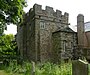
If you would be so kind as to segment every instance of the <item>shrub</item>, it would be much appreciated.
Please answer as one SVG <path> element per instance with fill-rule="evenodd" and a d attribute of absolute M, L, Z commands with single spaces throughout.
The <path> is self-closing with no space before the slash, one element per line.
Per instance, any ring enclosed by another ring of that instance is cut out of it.
<path fill-rule="evenodd" d="M 59 65 L 60 64 L 55 64 L 48 62 L 47 63 L 43 63 L 42 65 L 42 63 L 38 64 L 35 65 L 35 75 L 72 75 L 72 64 L 70 63 L 63 63 Z M 7 66 L 6 72 L 13 73 L 11 74 L 15 73 L 19 75 L 19 74 L 22 75 L 31 75 L 32 73 L 32 64 L 28 62 L 24 62 L 23 65 L 18 65 L 17 63 L 13 62 L 11 62 L 9 66 L 8 68 Z"/>

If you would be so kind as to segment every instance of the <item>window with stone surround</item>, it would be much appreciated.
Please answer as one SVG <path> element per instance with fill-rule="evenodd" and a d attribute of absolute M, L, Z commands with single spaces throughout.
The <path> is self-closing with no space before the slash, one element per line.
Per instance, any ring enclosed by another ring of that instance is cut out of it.
<path fill-rule="evenodd" d="M 70 40 L 69 40 L 66 47 L 69 48 L 73 47 L 72 46 L 72 44 Z"/>
<path fill-rule="evenodd" d="M 40 29 L 45 29 L 45 22 L 41 21 L 40 24 Z"/>
<path fill-rule="evenodd" d="M 66 40 L 62 40 L 61 44 L 63 52 L 67 51 L 66 50 L 66 42 L 67 44 Z"/>
<path fill-rule="evenodd" d="M 63 50 L 65 53 L 66 47 L 66 41 L 64 39 L 63 44 Z"/>

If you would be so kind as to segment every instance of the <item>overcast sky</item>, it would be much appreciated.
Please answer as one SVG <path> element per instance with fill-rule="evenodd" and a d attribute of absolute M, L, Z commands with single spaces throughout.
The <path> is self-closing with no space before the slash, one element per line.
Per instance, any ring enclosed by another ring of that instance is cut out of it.
<path fill-rule="evenodd" d="M 79 14 L 83 14 L 84 16 L 85 22 L 90 21 L 90 0 L 27 0 L 28 6 L 29 7 L 24 8 L 25 12 L 28 12 L 30 8 L 32 8 L 35 3 L 38 4 L 42 5 L 42 8 L 45 9 L 45 6 L 49 6 L 54 8 L 55 11 L 57 9 L 62 11 L 62 13 L 67 12 L 69 13 L 69 22 L 71 26 L 69 26 L 73 29 L 75 29 L 75 25 L 77 24 L 77 15 Z M 6 33 L 14 32 L 12 33 L 16 33 L 15 30 L 16 32 L 15 26 L 11 28 L 10 25 L 8 29 L 10 30 Z"/>

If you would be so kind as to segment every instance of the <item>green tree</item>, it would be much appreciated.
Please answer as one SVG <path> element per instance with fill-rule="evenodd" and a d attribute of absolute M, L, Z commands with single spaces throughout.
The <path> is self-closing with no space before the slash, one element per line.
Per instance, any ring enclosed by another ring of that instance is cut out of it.
<path fill-rule="evenodd" d="M 24 13 L 23 8 L 27 6 L 27 4 L 25 0 L 0 0 L 0 33 L 3 33 L 4 29 L 5 29 L 7 24 L 14 23 L 12 24 L 17 24 L 21 22 L 22 22 L 23 18 L 22 17 Z"/>
<path fill-rule="evenodd" d="M 15 56 L 17 53 L 16 46 L 17 48 L 16 42 L 13 40 L 15 40 L 14 36 L 11 34 L 7 35 L 4 35 L 0 36 L 0 40 L 1 38 L 0 43 L 0 53 L 1 57 L 3 55 Z M 13 42 L 13 41 L 14 41 L 14 42 Z"/>

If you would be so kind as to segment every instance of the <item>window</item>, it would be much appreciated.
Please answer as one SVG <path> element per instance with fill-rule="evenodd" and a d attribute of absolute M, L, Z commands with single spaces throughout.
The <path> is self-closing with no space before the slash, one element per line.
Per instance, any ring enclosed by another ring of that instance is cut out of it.
<path fill-rule="evenodd" d="M 66 47 L 66 42 L 67 41 L 63 40 L 63 49 L 65 53 Z"/>
<path fill-rule="evenodd" d="M 45 22 L 40 22 L 40 29 L 45 29 Z"/>
<path fill-rule="evenodd" d="M 66 49 L 66 40 L 62 40 L 62 46 L 61 44 L 63 51 L 64 53 Z"/>
<path fill-rule="evenodd" d="M 71 43 L 70 39 L 67 43 L 66 47 L 70 49 L 71 47 Z"/>

